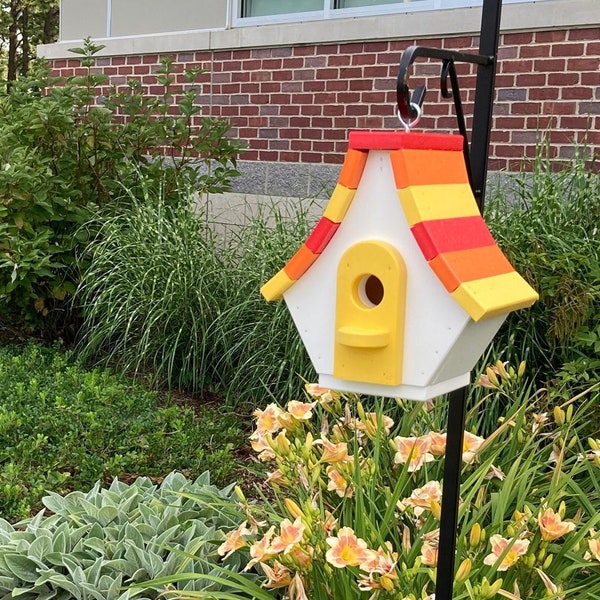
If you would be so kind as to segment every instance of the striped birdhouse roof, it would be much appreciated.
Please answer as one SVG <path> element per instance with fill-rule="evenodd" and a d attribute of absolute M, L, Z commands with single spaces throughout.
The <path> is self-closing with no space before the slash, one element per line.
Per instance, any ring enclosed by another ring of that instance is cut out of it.
<path fill-rule="evenodd" d="M 303 245 L 284 267 L 260 289 L 266 300 L 277 300 L 301 278 L 319 258 L 335 235 L 353 201 L 370 151 L 384 150 L 389 152 L 398 199 L 411 232 L 426 261 L 446 290 L 474 321 L 503 314 L 532 305 L 539 296 L 514 269 L 494 240 L 482 217 L 471 189 L 464 160 L 462 136 L 405 132 L 351 132 L 349 138 L 349 145 L 336 186 L 321 218 Z"/>

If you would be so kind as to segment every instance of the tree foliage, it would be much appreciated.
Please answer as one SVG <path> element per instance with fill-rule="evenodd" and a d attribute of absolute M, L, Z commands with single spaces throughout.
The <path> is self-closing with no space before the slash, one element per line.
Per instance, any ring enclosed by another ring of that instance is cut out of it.
<path fill-rule="evenodd" d="M 58 36 L 59 20 L 59 0 L 0 0 L 0 56 L 2 77 L 10 82 L 15 80 L 20 76 L 27 75 L 31 61 L 35 56 L 35 49 L 38 44 L 50 43 L 56 40 Z"/>

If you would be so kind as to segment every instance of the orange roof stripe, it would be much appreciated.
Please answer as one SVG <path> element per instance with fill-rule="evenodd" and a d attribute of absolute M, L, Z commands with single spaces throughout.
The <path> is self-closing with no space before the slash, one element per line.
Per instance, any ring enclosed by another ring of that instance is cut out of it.
<path fill-rule="evenodd" d="M 350 189 L 356 189 L 360 181 L 367 160 L 368 152 L 351 149 L 349 149 L 346 154 L 338 181 L 340 184 Z"/>
<path fill-rule="evenodd" d="M 397 190 L 411 186 L 443 184 L 457 184 L 469 182 L 462 151 L 422 150 L 406 149 L 389 152 Z"/>
<path fill-rule="evenodd" d="M 308 269 L 315 261 L 319 255 L 312 252 L 304 243 L 296 253 L 284 267 L 285 272 L 291 280 L 298 280 Z"/>
<path fill-rule="evenodd" d="M 453 292 L 464 282 L 481 279 L 515 271 L 498 246 L 493 245 L 439 254 L 428 263 L 449 292 Z"/>

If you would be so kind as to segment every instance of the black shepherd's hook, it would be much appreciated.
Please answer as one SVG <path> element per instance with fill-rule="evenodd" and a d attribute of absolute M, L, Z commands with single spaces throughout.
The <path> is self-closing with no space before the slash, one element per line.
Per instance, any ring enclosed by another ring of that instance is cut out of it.
<path fill-rule="evenodd" d="M 458 129 L 464 140 L 464 153 L 469 179 L 472 183 L 466 125 L 462 106 L 458 79 L 455 67 L 455 62 L 465 62 L 489 67 L 493 62 L 493 57 L 476 54 L 471 54 L 442 49 L 417 46 L 411 46 L 403 52 L 399 68 L 397 83 L 397 96 L 398 114 L 402 123 L 409 128 L 421 115 L 421 109 L 427 89 L 425 85 L 417 85 L 411 95 L 409 84 L 410 67 L 418 57 L 440 59 L 442 63 L 440 79 L 440 86 L 442 97 L 453 99 L 456 113 Z M 448 79 L 450 83 L 450 90 L 448 86 Z"/>

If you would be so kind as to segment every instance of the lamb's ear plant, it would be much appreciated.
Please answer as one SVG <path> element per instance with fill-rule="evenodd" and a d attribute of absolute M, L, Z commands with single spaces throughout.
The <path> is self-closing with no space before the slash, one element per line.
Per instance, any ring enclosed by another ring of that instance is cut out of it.
<path fill-rule="evenodd" d="M 430 404 L 343 396 L 314 386 L 306 386 L 311 397 L 282 406 L 272 403 L 256 413 L 256 429 L 251 438 L 253 448 L 270 468 L 268 482 L 272 490 L 258 505 L 245 501 L 245 521 L 219 547 L 220 554 L 250 556 L 246 569 L 256 568 L 263 573 L 265 588 L 285 590 L 290 597 L 330 600 L 341 598 L 422 599 L 434 593 L 445 439 L 443 411 Z M 471 409 L 466 425 L 457 544 L 457 571 L 453 598 L 460 600 L 482 600 L 488 598 L 576 598 L 600 595 L 600 474 L 600 439 L 584 437 L 589 411 L 600 397 L 597 387 L 541 412 L 548 400 L 530 390 L 522 371 L 497 361 L 479 380 L 489 394 L 479 405 Z M 505 410 L 494 430 L 481 438 L 476 427 L 486 406 L 503 399 Z"/>
<path fill-rule="evenodd" d="M 13 525 L 0 519 L 0 598 L 104 600 L 155 599 L 168 589 L 186 593 L 202 592 L 205 597 L 235 589 L 219 577 L 222 570 L 216 550 L 225 534 L 234 528 L 241 518 L 231 487 L 219 489 L 211 485 L 209 473 L 205 473 L 193 482 L 179 473 L 172 472 L 158 485 L 143 477 L 130 484 L 115 480 L 107 489 L 97 484 L 88 492 L 73 492 L 64 497 L 53 493 L 43 499 L 51 514 L 39 513 L 34 517 Z M 227 560 L 227 569 L 234 581 L 237 576 L 252 585 L 253 575 L 235 575 L 242 567 L 238 558 Z M 167 589 L 163 582 L 176 573 L 180 575 L 180 583 Z"/>

